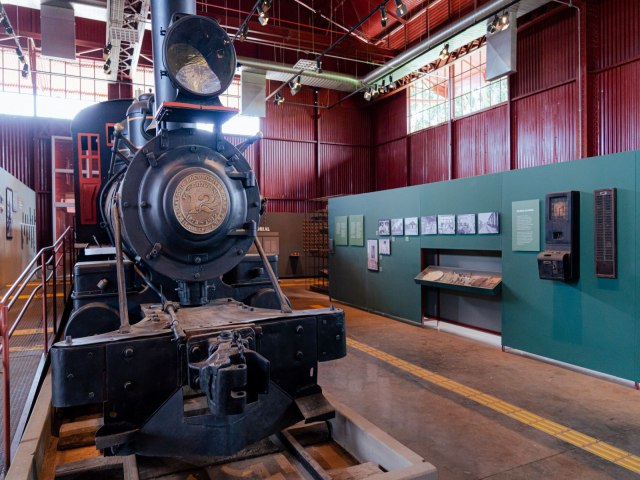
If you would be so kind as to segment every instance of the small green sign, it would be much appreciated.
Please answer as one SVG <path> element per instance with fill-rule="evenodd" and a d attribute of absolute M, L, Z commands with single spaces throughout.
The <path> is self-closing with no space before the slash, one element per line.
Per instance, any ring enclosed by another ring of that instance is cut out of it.
<path fill-rule="evenodd" d="M 528 200 L 512 202 L 512 251 L 540 251 L 540 218 L 539 205 L 540 203 L 538 199 Z"/>
<path fill-rule="evenodd" d="M 335 216 L 335 246 L 344 246 L 348 245 L 348 216 Z"/>
<path fill-rule="evenodd" d="M 349 215 L 349 245 L 354 246 L 364 246 L 364 215 Z"/>

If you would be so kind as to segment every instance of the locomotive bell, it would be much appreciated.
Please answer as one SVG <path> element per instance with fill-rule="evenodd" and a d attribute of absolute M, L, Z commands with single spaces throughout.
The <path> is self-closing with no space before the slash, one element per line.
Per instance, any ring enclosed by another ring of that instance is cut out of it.
<path fill-rule="evenodd" d="M 164 41 L 163 54 L 164 65 L 168 76 L 179 91 L 179 97 L 186 97 L 199 103 L 205 100 L 215 99 L 228 88 L 232 81 L 236 70 L 236 54 L 229 37 L 216 21 L 210 18 L 193 15 L 174 15 L 173 21 L 166 33 Z"/>

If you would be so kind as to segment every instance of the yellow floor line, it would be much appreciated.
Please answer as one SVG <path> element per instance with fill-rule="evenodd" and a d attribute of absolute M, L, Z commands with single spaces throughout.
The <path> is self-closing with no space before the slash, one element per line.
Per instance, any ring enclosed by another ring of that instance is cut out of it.
<path fill-rule="evenodd" d="M 20 346 L 10 347 L 10 353 L 14 353 L 21 352 L 43 350 L 43 345 L 35 345 L 31 346 Z"/>
<path fill-rule="evenodd" d="M 511 418 L 580 448 L 610 462 L 637 473 L 640 473 L 640 457 L 602 441 L 540 416 L 521 408 L 475 389 L 471 388 L 382 351 L 350 338 L 346 340 L 349 346 L 383 361 L 417 377 L 470 399 L 481 405 L 490 408 Z"/>
<path fill-rule="evenodd" d="M 310 305 L 310 308 L 329 308 L 329 306 L 327 305 L 314 304 Z"/>
<path fill-rule="evenodd" d="M 12 336 L 20 336 L 29 335 L 40 334 L 44 333 L 42 328 L 38 329 L 18 329 L 14 331 Z M 48 328 L 48 333 L 53 333 L 53 328 Z"/>

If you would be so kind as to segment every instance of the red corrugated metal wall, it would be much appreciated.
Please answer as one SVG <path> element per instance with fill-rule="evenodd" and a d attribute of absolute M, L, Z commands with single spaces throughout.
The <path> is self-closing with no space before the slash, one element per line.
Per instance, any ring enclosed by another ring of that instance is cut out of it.
<path fill-rule="evenodd" d="M 20 117 L 1 116 L 0 119 L 0 167 L 6 170 L 32 189 L 34 188 L 34 172 L 32 130 L 31 119 Z"/>
<path fill-rule="evenodd" d="M 276 212 L 304 212 L 316 209 L 318 204 L 308 200 L 329 195 L 344 195 L 370 191 L 373 187 L 371 144 L 371 122 L 366 111 L 357 107 L 352 101 L 346 101 L 331 109 L 315 109 L 311 107 L 317 101 L 320 106 L 334 105 L 340 97 L 336 92 L 303 88 L 296 96 L 291 96 L 288 88 L 283 88 L 282 93 L 286 101 L 280 106 L 268 101 L 266 116 L 261 123 L 264 137 L 255 153 L 254 168 L 259 174 L 262 194 L 270 199 L 268 210 Z M 270 82 L 269 91 L 274 91 L 280 83 Z"/>
<path fill-rule="evenodd" d="M 376 185 L 377 190 L 381 190 L 402 187 L 408 185 L 407 178 L 408 180 L 407 147 L 407 138 L 402 138 L 377 146 L 375 151 Z"/>
<path fill-rule="evenodd" d="M 515 159 L 514 168 L 524 168 L 572 160 L 576 158 L 576 89 L 574 84 L 570 83 L 538 94 L 529 96 L 512 103 L 513 112 L 512 117 L 514 127 L 512 137 Z"/>
<path fill-rule="evenodd" d="M 417 132 L 409 137 L 410 159 L 410 184 L 415 185 L 440 181 L 445 180 L 449 178 L 449 152 L 448 125 L 445 124 Z"/>
<path fill-rule="evenodd" d="M 459 178 L 501 172 L 509 169 L 508 105 L 502 105 L 458 120 L 453 123 L 453 178 Z"/>
<path fill-rule="evenodd" d="M 38 249 L 46 245 L 52 236 L 52 201 L 51 190 L 52 168 L 51 139 L 52 135 L 69 136 L 69 122 L 64 120 L 42 119 L 36 119 L 25 117 L 0 116 L 0 166 L 9 172 L 36 192 L 37 237 Z"/>
<path fill-rule="evenodd" d="M 592 99 L 593 104 L 592 109 L 591 150 L 594 155 L 602 155 L 640 148 L 640 99 L 638 79 L 640 74 L 640 3 L 636 0 L 605 0 L 592 3 L 589 13 L 589 27 L 595 40 L 591 43 L 591 61 L 589 62 Z"/>

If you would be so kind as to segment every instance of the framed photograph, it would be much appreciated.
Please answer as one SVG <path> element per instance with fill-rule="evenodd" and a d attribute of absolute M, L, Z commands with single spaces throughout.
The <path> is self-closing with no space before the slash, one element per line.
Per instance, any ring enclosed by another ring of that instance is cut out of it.
<path fill-rule="evenodd" d="M 404 221 L 403 217 L 398 219 L 391 219 L 391 234 L 394 235 L 404 235 Z"/>
<path fill-rule="evenodd" d="M 409 217 L 404 219 L 405 235 L 410 236 L 416 236 L 419 234 L 418 225 L 418 217 Z"/>
<path fill-rule="evenodd" d="M 457 225 L 456 230 L 458 234 L 467 235 L 476 233 L 476 214 L 459 214 L 457 217 Z"/>
<path fill-rule="evenodd" d="M 380 239 L 379 242 L 379 254 L 382 255 L 391 255 L 391 242 L 389 238 L 385 238 L 387 239 Z"/>
<path fill-rule="evenodd" d="M 495 211 L 491 212 L 478 213 L 478 234 L 500 234 L 499 221 L 499 212 Z"/>
<path fill-rule="evenodd" d="M 436 215 L 432 215 L 428 216 L 424 216 L 420 218 L 421 234 L 424 235 L 435 235 L 438 233 L 437 226 L 437 219 Z"/>
<path fill-rule="evenodd" d="M 389 236 L 391 233 L 391 220 L 389 219 L 380 219 L 378 222 L 378 235 L 383 236 Z"/>
<path fill-rule="evenodd" d="M 456 217 L 455 215 L 448 214 L 446 215 L 437 215 L 437 222 L 438 234 L 449 235 L 455 235 L 456 225 L 455 221 Z"/>
<path fill-rule="evenodd" d="M 368 270 L 375 271 L 379 271 L 378 243 L 378 239 L 368 239 L 367 242 L 367 266 Z"/>

